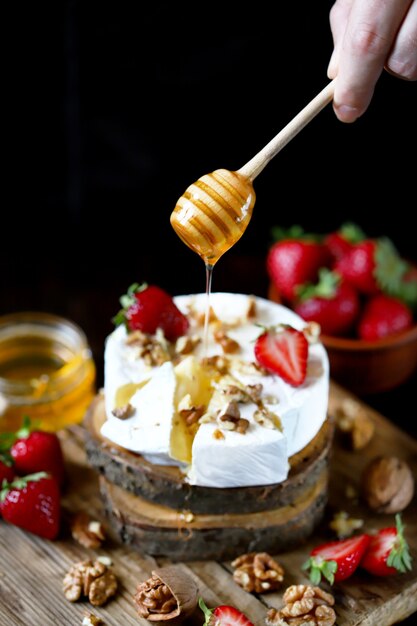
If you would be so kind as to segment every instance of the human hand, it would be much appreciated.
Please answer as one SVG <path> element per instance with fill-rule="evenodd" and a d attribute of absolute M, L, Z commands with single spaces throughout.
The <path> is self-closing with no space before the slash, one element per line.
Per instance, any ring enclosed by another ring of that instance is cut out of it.
<path fill-rule="evenodd" d="M 365 112 L 372 98 L 376 83 L 384 68 L 391 73 L 403 79 L 413 81 L 417 80 L 417 0 L 336 0 L 330 12 L 330 21 L 334 44 L 334 49 L 328 68 L 328 77 L 334 79 L 337 75 L 333 104 L 336 115 L 342 122 L 353 122 Z"/>

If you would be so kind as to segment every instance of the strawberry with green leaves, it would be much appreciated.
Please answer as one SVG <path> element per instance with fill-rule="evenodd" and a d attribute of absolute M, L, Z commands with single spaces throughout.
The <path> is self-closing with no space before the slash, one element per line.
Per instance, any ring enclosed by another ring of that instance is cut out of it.
<path fill-rule="evenodd" d="M 214 609 L 209 609 L 205 604 L 201 597 L 199 600 L 199 605 L 205 616 L 204 626 L 253 626 L 253 623 L 240 611 L 233 606 L 223 605 L 218 606 Z"/>
<path fill-rule="evenodd" d="M 4 480 L 8 481 L 8 482 L 12 481 L 15 475 L 12 460 L 9 454 L 5 453 L 0 453 L 0 488 Z"/>
<path fill-rule="evenodd" d="M 0 492 L 0 511 L 5 521 L 44 538 L 55 539 L 58 535 L 60 524 L 60 493 L 58 484 L 55 478 L 44 472 L 40 472 L 23 477 L 17 477 L 11 482 L 3 481 Z"/>
<path fill-rule="evenodd" d="M 287 234 L 275 228 L 274 234 L 281 239 L 273 244 L 268 253 L 266 263 L 268 274 L 281 296 L 288 301 L 292 302 L 296 295 L 296 288 L 308 282 L 315 282 L 320 268 L 329 264 L 330 256 L 328 249 L 318 241 L 317 236 L 307 235 L 298 227 L 294 227 Z"/>
<path fill-rule="evenodd" d="M 167 340 L 174 341 L 186 333 L 189 327 L 188 319 L 182 313 L 175 304 L 171 296 L 159 287 L 145 284 L 140 285 L 136 283 L 129 287 L 128 292 L 120 298 L 122 308 L 113 320 L 116 325 L 125 324 L 128 331 L 140 331 L 147 334 L 154 334 L 159 327 L 162 331 Z"/>
<path fill-rule="evenodd" d="M 387 576 L 399 573 L 405 573 L 412 570 L 412 561 L 408 546 L 404 536 L 404 526 L 401 517 L 398 513 L 396 516 L 396 527 L 387 527 L 380 530 L 376 535 L 372 536 L 364 556 L 361 562 L 361 567 L 370 573 L 376 576 Z"/>
<path fill-rule="evenodd" d="M 391 241 L 387 239 L 372 240 L 368 239 L 357 244 L 336 263 L 334 268 L 342 277 L 347 282 L 363 294 L 374 295 L 382 291 L 393 296 L 401 283 L 408 269 L 408 265 L 399 255 Z"/>
<path fill-rule="evenodd" d="M 304 333 L 287 325 L 279 325 L 275 327 L 267 329 L 259 336 L 255 343 L 254 351 L 257 362 L 263 367 L 273 373 L 278 375 L 285 381 L 291 385 L 296 386 L 300 386 L 305 381 L 307 369 L 308 349 L 308 343 Z"/>
<path fill-rule="evenodd" d="M 334 260 L 336 261 L 340 259 L 344 256 L 352 249 L 354 245 L 361 242 L 366 239 L 366 236 L 360 227 L 352 223 L 345 223 L 338 230 L 330 233 L 325 237 L 324 242 Z"/>
<path fill-rule="evenodd" d="M 369 300 L 365 305 L 358 324 L 358 335 L 360 339 L 367 341 L 374 341 L 385 338 L 413 327 L 413 316 L 411 311 L 408 306 L 398 299 L 381 294 L 375 296 Z"/>
<path fill-rule="evenodd" d="M 310 554 L 310 558 L 303 564 L 302 569 L 309 571 L 310 580 L 314 585 L 318 585 L 323 577 L 331 584 L 342 581 L 350 577 L 358 567 L 369 545 L 371 538 L 366 534 L 362 534 L 345 540 L 334 541 L 322 544 L 313 549 Z"/>
<path fill-rule="evenodd" d="M 8 453 L 14 464 L 14 469 L 16 474 L 23 475 L 44 471 L 54 475 L 60 485 L 63 483 L 65 472 L 63 456 L 60 441 L 56 434 L 38 430 L 31 422 L 30 418 L 25 415 L 21 429 L 15 433 L 2 433 L 0 436 L 0 451 Z"/>
<path fill-rule="evenodd" d="M 314 321 L 320 324 L 321 329 L 324 334 L 338 336 L 349 332 L 358 318 L 360 307 L 359 297 L 356 290 L 350 285 L 342 280 L 339 275 L 323 267 L 319 273 L 319 280 L 317 284 L 308 284 L 297 289 L 298 301 L 294 308 L 295 312 L 307 321 Z"/>

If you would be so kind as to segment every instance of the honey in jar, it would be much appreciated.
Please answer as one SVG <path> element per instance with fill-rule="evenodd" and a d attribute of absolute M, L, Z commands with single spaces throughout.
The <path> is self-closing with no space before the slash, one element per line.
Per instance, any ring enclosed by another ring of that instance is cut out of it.
<path fill-rule="evenodd" d="M 63 318 L 49 314 L 28 312 L 8 315 L 0 317 L 0 431 L 14 431 L 19 428 L 26 414 L 43 430 L 54 431 L 81 421 L 95 393 L 95 367 L 85 334 L 77 325 Z"/>

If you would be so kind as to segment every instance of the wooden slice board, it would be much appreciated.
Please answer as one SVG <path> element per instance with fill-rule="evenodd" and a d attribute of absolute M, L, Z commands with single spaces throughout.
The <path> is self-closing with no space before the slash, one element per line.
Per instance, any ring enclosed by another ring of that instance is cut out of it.
<path fill-rule="evenodd" d="M 92 612 L 103 619 L 107 626 L 144 626 L 150 623 L 137 617 L 132 600 L 137 583 L 146 579 L 154 567 L 168 563 L 166 559 L 143 556 L 127 547 L 119 545 L 111 538 L 96 552 L 87 550 L 75 543 L 63 529 L 62 539 L 54 542 L 45 541 L 0 521 L 0 626 L 80 626 L 85 612 Z M 333 592 L 336 598 L 337 626 L 389 626 L 417 611 L 417 564 L 413 572 L 384 579 L 377 579 L 359 571 L 351 579 L 334 587 Z M 417 476 L 417 443 L 378 414 L 369 410 L 378 430 L 373 440 L 366 449 L 358 453 L 346 452 L 336 440 L 331 463 L 330 506 L 333 510 L 348 510 L 350 514 L 365 520 L 367 531 L 391 524 L 394 516 L 374 516 L 363 504 L 347 501 L 345 494 L 346 484 L 358 486 L 362 469 L 369 460 L 380 454 L 394 454 L 407 461 Z M 193 561 L 178 566 L 194 578 L 207 605 L 232 604 L 247 614 L 256 626 L 263 626 L 267 607 L 281 607 L 282 592 L 258 596 L 246 593 L 233 582 L 231 562 Z M 61 588 L 64 574 L 75 561 L 92 558 L 98 554 L 110 556 L 113 561 L 113 568 L 120 582 L 120 593 L 105 607 L 94 609 L 87 603 L 70 604 L 64 597 Z M 84 510 L 106 523 L 96 475 L 87 465 L 83 445 L 83 430 L 79 427 L 63 433 L 62 438 L 68 466 L 69 482 L 63 504 L 68 511 Z M 321 532 L 316 532 L 308 544 L 288 552 L 275 555 L 286 571 L 284 585 L 308 582 L 300 568 L 312 546 L 329 537 L 324 526 Z M 417 497 L 403 514 L 407 536 L 413 557 L 417 562 Z M 337 386 L 331 385 L 331 407 L 349 394 Z M 202 625 L 202 616 L 198 613 L 185 622 L 186 626 Z"/>

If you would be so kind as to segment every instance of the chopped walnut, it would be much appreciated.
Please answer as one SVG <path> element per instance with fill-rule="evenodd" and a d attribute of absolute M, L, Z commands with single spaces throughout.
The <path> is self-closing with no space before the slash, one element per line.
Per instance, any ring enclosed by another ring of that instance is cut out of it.
<path fill-rule="evenodd" d="M 247 592 L 263 593 L 272 591 L 278 589 L 281 585 L 284 575 L 284 570 L 269 554 L 252 552 L 243 555 L 239 557 L 232 562 L 232 566 L 236 568 L 233 574 L 234 581 L 241 586 Z"/>
<path fill-rule="evenodd" d="M 194 319 L 198 327 L 199 326 L 204 326 L 205 322 L 205 311 L 198 311 L 192 310 L 191 309 L 190 314 Z M 209 310 L 209 315 L 208 322 L 210 323 L 218 321 L 218 319 L 212 307 L 210 307 Z"/>
<path fill-rule="evenodd" d="M 265 408 L 260 409 L 256 410 L 253 416 L 255 421 L 260 425 L 266 428 L 271 429 L 275 429 L 282 430 L 282 425 L 280 420 L 278 416 Z"/>
<path fill-rule="evenodd" d="M 82 626 L 100 626 L 104 625 L 104 623 L 102 619 L 98 617 L 93 614 L 89 613 L 90 614 L 85 615 L 82 622 Z"/>
<path fill-rule="evenodd" d="M 241 387 L 237 385 L 233 384 L 227 384 L 222 390 L 222 391 L 229 401 L 241 402 L 243 403 L 248 402 L 250 398 L 248 396 L 247 392 Z"/>
<path fill-rule="evenodd" d="M 349 437 L 349 445 L 354 450 L 359 450 L 365 447 L 371 439 L 374 433 L 375 428 L 374 423 L 370 417 L 366 408 L 353 399 L 345 399 L 335 410 L 335 418 L 337 427 Z"/>
<path fill-rule="evenodd" d="M 140 346 L 144 345 L 148 342 L 149 338 L 146 334 L 139 330 L 137 330 L 128 334 L 127 338 L 126 339 L 126 345 L 133 346 L 139 345 Z"/>
<path fill-rule="evenodd" d="M 109 598 L 116 594 L 117 588 L 117 580 L 112 571 L 107 568 L 104 564 L 98 561 L 86 561 L 77 563 L 71 567 L 65 576 L 63 582 L 63 589 L 66 599 L 73 603 L 78 600 L 83 596 L 87 596 L 91 604 L 95 606 L 100 606 L 106 603 Z"/>
<path fill-rule="evenodd" d="M 183 417 L 185 421 L 188 426 L 192 426 L 198 422 L 205 412 L 206 408 L 204 405 L 199 405 L 193 406 L 187 409 L 183 408 L 179 412 L 182 418 Z"/>
<path fill-rule="evenodd" d="M 80 544 L 89 549 L 96 549 L 100 547 L 105 538 L 104 528 L 100 522 L 95 520 L 85 512 L 77 512 L 71 519 L 70 525 L 72 537 Z"/>
<path fill-rule="evenodd" d="M 260 382 L 255 384 L 251 384 L 246 386 L 246 391 L 252 401 L 255 403 L 259 402 L 261 399 L 261 395 L 263 390 L 263 386 Z"/>
<path fill-rule="evenodd" d="M 226 357 L 224 357 L 217 355 L 215 355 L 210 357 L 206 357 L 202 359 L 202 365 L 213 369 L 217 374 L 224 375 L 228 373 L 230 365 Z"/>
<path fill-rule="evenodd" d="M 248 320 L 252 319 L 256 317 L 257 311 L 256 301 L 254 297 L 249 297 L 248 304 L 248 308 L 246 313 L 246 317 Z"/>
<path fill-rule="evenodd" d="M 148 580 L 139 584 L 137 590 L 135 597 L 135 602 L 139 615 L 144 618 L 148 618 L 153 614 L 168 614 L 174 611 L 177 607 L 177 601 L 168 586 L 162 582 L 159 577 L 154 574 Z"/>
<path fill-rule="evenodd" d="M 219 429 L 215 429 L 213 432 L 213 438 L 217 440 L 224 440 L 225 438 L 224 434 Z"/>
<path fill-rule="evenodd" d="M 224 353 L 229 354 L 235 353 L 239 351 L 240 347 L 239 343 L 227 335 L 224 330 L 218 330 L 214 332 L 214 338 L 216 342 L 220 344 Z"/>
<path fill-rule="evenodd" d="M 309 344 L 314 344 L 318 342 L 321 334 L 321 329 L 320 325 L 316 322 L 312 321 L 307 324 L 303 330 L 303 333 Z"/>
<path fill-rule="evenodd" d="M 184 355 L 192 353 L 196 347 L 201 341 L 201 338 L 196 335 L 194 336 L 189 336 L 185 335 L 179 337 L 176 342 L 175 347 L 175 351 L 177 354 Z"/>
<path fill-rule="evenodd" d="M 241 434 L 245 434 L 248 429 L 250 425 L 248 420 L 240 417 L 240 411 L 236 401 L 232 401 L 228 402 L 218 414 L 217 421 L 220 427 L 225 430 L 236 431 Z"/>
<path fill-rule="evenodd" d="M 317 587 L 302 585 L 293 585 L 288 587 L 283 596 L 284 606 L 281 610 L 274 609 L 270 609 L 267 614 L 266 621 L 267 626 L 334 626 L 336 619 L 336 615 L 333 608 L 334 604 L 334 599 L 332 595 Z"/>
<path fill-rule="evenodd" d="M 259 364 L 255 362 L 249 362 L 240 360 L 236 358 L 233 362 L 234 369 L 242 374 L 249 375 L 267 376 L 272 374 L 267 369 L 263 367 Z"/>
<path fill-rule="evenodd" d="M 341 511 L 336 513 L 333 518 L 329 525 L 332 530 L 336 533 L 338 538 L 342 539 L 350 537 L 354 532 L 363 526 L 364 520 L 360 519 L 350 518 L 347 512 Z"/>
<path fill-rule="evenodd" d="M 129 403 L 126 404 L 112 410 L 112 414 L 119 419 L 123 420 L 127 419 L 132 416 L 135 412 L 135 408 Z"/>

